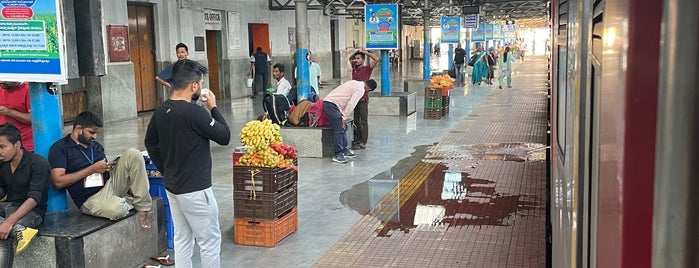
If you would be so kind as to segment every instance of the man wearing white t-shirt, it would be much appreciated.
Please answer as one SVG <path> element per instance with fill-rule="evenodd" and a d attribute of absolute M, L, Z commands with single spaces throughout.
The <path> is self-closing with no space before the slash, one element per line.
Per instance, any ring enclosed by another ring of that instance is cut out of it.
<path fill-rule="evenodd" d="M 285 66 L 282 64 L 277 63 L 273 66 L 273 70 L 272 75 L 275 80 L 274 85 L 275 93 L 278 94 L 282 94 L 286 97 L 291 89 L 291 86 L 288 80 L 286 80 L 284 76 L 285 70 Z"/>

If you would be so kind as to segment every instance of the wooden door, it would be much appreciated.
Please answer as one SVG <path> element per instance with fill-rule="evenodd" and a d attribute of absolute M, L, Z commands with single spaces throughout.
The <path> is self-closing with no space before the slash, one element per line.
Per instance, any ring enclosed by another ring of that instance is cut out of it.
<path fill-rule="evenodd" d="M 135 86 L 137 107 L 137 111 L 146 111 L 155 109 L 157 106 L 157 97 L 154 78 L 156 74 L 154 68 L 155 64 L 153 50 L 154 44 L 152 7 L 140 5 L 128 5 L 129 31 L 130 52 L 131 58 L 134 68 Z"/>
<path fill-rule="evenodd" d="M 219 38 L 218 38 L 220 31 L 206 31 L 206 43 L 209 77 L 209 88 L 213 93 L 216 97 L 216 99 L 223 99 L 220 93 L 219 70 Z"/>
<path fill-rule="evenodd" d="M 254 23 L 250 23 L 248 29 L 249 27 L 250 47 L 250 54 L 255 53 L 257 47 L 261 47 L 263 51 L 271 57 L 272 55 L 270 46 L 269 35 L 269 25 L 267 24 Z"/>

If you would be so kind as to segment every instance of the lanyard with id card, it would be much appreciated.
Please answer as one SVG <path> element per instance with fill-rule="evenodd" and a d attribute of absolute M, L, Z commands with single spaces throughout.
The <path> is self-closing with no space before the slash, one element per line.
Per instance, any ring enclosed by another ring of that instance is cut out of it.
<path fill-rule="evenodd" d="M 86 188 L 99 187 L 104 186 L 104 181 L 103 174 L 97 173 L 93 173 L 84 179 L 84 188 Z M 84 156 L 90 163 L 90 164 L 94 164 L 94 148 L 91 148 L 90 153 L 91 151 L 91 158 L 88 158 L 87 154 L 81 150 L 80 149 L 81 152 Z"/>

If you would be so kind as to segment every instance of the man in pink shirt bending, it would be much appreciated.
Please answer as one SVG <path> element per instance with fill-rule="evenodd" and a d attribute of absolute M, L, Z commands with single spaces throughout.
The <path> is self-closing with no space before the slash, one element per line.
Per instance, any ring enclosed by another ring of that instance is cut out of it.
<path fill-rule="evenodd" d="M 377 84 L 372 78 L 365 82 L 353 80 L 346 82 L 329 92 L 324 99 L 323 108 L 333 132 L 335 146 L 332 161 L 340 163 L 347 163 L 347 158 L 354 158 L 356 154 L 347 148 L 348 144 L 346 134 L 346 119 L 353 111 L 355 107 L 364 94 L 377 88 Z"/>

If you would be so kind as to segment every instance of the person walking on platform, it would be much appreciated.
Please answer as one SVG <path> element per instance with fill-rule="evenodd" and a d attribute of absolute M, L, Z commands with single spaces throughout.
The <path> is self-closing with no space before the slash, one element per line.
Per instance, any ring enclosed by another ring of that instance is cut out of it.
<path fill-rule="evenodd" d="M 366 148 L 366 144 L 368 140 L 368 103 L 369 99 L 368 92 L 365 92 L 354 109 L 354 124 L 356 125 L 352 149 L 357 150 Z M 350 60 L 352 67 L 352 80 L 360 81 L 364 82 L 369 80 L 374 67 L 378 64 L 379 60 L 378 56 L 364 49 L 361 49 L 354 53 Z M 367 55 L 373 60 L 369 65 L 365 65 L 365 60 Z"/>
<path fill-rule="evenodd" d="M 175 89 L 170 98 L 155 110 L 146 131 L 144 142 L 150 157 L 163 176 L 163 182 L 169 202 L 175 231 L 174 238 L 175 261 L 178 267 L 192 268 L 192 258 L 195 241 L 200 249 L 201 263 L 200 267 L 220 268 L 220 257 L 221 235 L 219 224 L 219 211 L 212 187 L 212 162 L 210 140 L 222 145 L 228 145 L 230 141 L 230 129 L 216 104 L 216 96 L 211 92 L 207 93 L 204 103 L 209 111 L 190 101 L 200 99 L 204 77 L 208 72 L 207 68 L 194 61 L 185 60 L 177 62 L 173 68 Z"/>
<path fill-rule="evenodd" d="M 455 77 L 457 84 L 463 86 L 464 84 L 464 68 L 466 53 L 464 49 L 462 48 L 460 43 L 458 43 L 456 48 L 454 50 L 454 64 L 456 73 L 456 77 Z"/>
<path fill-rule="evenodd" d="M 30 152 L 34 152 L 34 143 L 31 116 L 31 109 L 29 83 L 23 82 L 18 82 L 0 81 L 0 124 L 7 122 L 9 122 L 16 126 L 21 132 L 23 148 Z"/>
<path fill-rule="evenodd" d="M 152 206 L 152 199 L 149 192 L 149 183 L 146 172 L 144 159 L 140 151 L 132 148 L 125 150 L 121 155 L 111 162 L 107 161 L 104 148 L 96 139 L 97 135 L 103 126 L 103 121 L 98 115 L 90 111 L 83 111 L 74 119 L 72 131 L 63 138 L 53 143 L 49 151 L 48 160 L 51 167 L 51 182 L 56 189 L 67 189 L 74 203 L 83 213 L 112 220 L 116 220 L 127 216 L 130 210 L 135 208 L 137 212 L 140 226 L 145 229 L 150 228 L 151 224 L 148 214 Z"/>
<path fill-rule="evenodd" d="M 347 118 L 365 93 L 372 91 L 378 86 L 374 80 L 370 79 L 365 82 L 353 80 L 344 83 L 331 91 L 324 99 L 323 104 L 323 108 L 333 132 L 334 144 L 334 154 L 332 161 L 340 163 L 347 163 L 347 158 L 355 158 L 355 153 L 347 148 L 346 123 Z"/>
<path fill-rule="evenodd" d="M 251 56 L 250 61 L 251 63 L 250 68 L 247 74 L 249 76 L 253 75 L 253 70 L 254 72 L 252 90 L 252 94 L 251 98 L 256 98 L 259 91 L 264 94 L 265 91 L 270 84 L 270 74 L 271 58 L 264 52 L 263 52 L 261 47 L 257 47 L 255 53 Z"/>
<path fill-rule="evenodd" d="M 154 78 L 160 84 L 166 87 L 172 91 L 172 81 L 173 83 L 172 68 L 174 63 L 170 64 Z M 180 43 L 176 45 L 176 55 L 178 60 L 187 59 L 188 55 L 188 47 L 184 43 Z"/>
<path fill-rule="evenodd" d="M 479 47 L 475 53 L 476 53 L 475 63 L 473 67 L 471 81 L 472 79 L 472 84 L 476 84 L 480 85 L 484 77 L 486 77 L 488 73 L 488 64 L 485 56 L 486 54 L 484 51 L 483 47 Z"/>
<path fill-rule="evenodd" d="M 511 78 L 512 68 L 512 62 L 515 60 L 511 52 L 510 54 L 510 48 L 509 46 L 505 48 L 505 51 L 502 56 L 499 57 L 498 63 L 500 71 L 498 81 L 499 79 L 499 89 L 502 89 L 503 81 L 506 76 L 507 79 L 507 87 L 511 89 L 512 76 Z"/>
<path fill-rule="evenodd" d="M 28 151 L 23 148 L 20 130 L 11 123 L 0 124 L 0 196 L 5 199 L 0 205 L 0 267 L 13 267 L 14 254 L 19 254 L 25 250 L 32 239 L 38 232 L 37 228 L 43 220 L 47 208 L 49 173 L 49 165 L 46 159 L 39 155 Z"/>
<path fill-rule="evenodd" d="M 497 57 L 494 51 L 494 48 L 490 48 L 489 51 L 485 56 L 487 61 L 488 67 L 488 72 L 486 80 L 486 84 L 491 85 L 493 84 L 494 73 L 496 64 L 496 59 Z"/>

